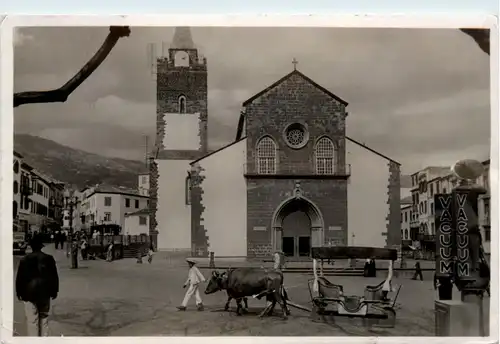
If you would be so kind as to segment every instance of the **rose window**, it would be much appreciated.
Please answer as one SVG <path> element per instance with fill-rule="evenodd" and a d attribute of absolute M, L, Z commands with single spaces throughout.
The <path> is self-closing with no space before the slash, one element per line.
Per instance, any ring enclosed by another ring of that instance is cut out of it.
<path fill-rule="evenodd" d="M 288 126 L 285 131 L 284 136 L 286 141 L 289 146 L 296 149 L 304 147 L 307 143 L 308 139 L 308 133 L 304 125 L 297 123 L 295 123 Z"/>

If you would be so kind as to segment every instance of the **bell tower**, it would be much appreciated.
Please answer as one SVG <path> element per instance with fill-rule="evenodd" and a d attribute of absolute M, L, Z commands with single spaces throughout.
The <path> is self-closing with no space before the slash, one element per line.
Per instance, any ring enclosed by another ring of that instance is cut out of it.
<path fill-rule="evenodd" d="M 190 160 L 194 159 L 207 152 L 207 63 L 206 58 L 200 56 L 192 38 L 190 27 L 176 27 L 170 48 L 167 56 L 159 58 L 157 64 L 157 132 L 156 144 L 159 159 L 181 159 Z"/>
<path fill-rule="evenodd" d="M 191 252 L 191 218 L 190 203 L 186 195 L 190 192 L 190 181 L 188 173 L 191 169 L 190 162 L 207 153 L 207 61 L 199 53 L 193 42 L 191 31 L 188 27 L 176 27 L 171 45 L 163 57 L 157 58 L 155 63 L 157 111 L 155 152 L 150 165 L 150 234 L 158 250 L 181 250 Z"/>

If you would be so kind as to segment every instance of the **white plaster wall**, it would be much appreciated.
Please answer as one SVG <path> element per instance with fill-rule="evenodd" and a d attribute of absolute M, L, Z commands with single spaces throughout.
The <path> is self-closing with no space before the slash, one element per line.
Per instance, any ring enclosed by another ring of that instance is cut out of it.
<path fill-rule="evenodd" d="M 33 191 L 32 195 L 30 197 L 31 200 L 47 207 L 47 211 L 48 213 L 49 201 L 49 185 L 43 180 L 39 178 L 36 181 L 37 185 L 42 185 L 43 189 L 47 191 L 44 196 L 43 191 L 41 195 L 37 193 L 37 187 L 34 188 Z M 36 214 L 35 211 L 36 209 L 33 208 L 32 214 Z M 33 182 L 32 180 L 32 187 L 34 187 Z"/>
<path fill-rule="evenodd" d="M 163 145 L 164 149 L 173 150 L 198 150 L 201 145 L 201 139 L 199 134 L 200 128 L 200 113 L 191 114 L 183 113 L 185 114 L 168 113 L 164 114 L 165 128 L 165 133 L 163 141 Z"/>
<path fill-rule="evenodd" d="M 121 204 L 122 198 L 120 194 L 102 193 L 97 193 L 93 195 L 95 198 L 94 206 L 95 212 L 95 220 L 97 224 L 105 223 L 106 224 L 117 224 L 123 226 L 123 223 L 121 223 L 121 214 L 122 210 Z M 111 206 L 105 206 L 105 197 L 111 197 Z M 104 221 L 105 217 L 105 213 L 111 213 L 110 220 L 108 221 Z"/>
<path fill-rule="evenodd" d="M 156 160 L 158 168 L 158 179 L 157 208 L 156 215 L 158 235 L 158 250 L 191 250 L 191 215 L 190 206 L 186 205 L 185 192 L 185 182 L 187 174 L 190 169 L 189 160 Z"/>
<path fill-rule="evenodd" d="M 133 235 L 148 234 L 149 232 L 149 218 L 150 217 L 145 214 L 141 215 L 131 215 L 125 216 L 124 221 L 124 234 L 127 235 Z M 141 225 L 139 220 L 141 216 L 146 218 L 146 223 L 145 225 Z"/>
<path fill-rule="evenodd" d="M 352 234 L 355 234 L 354 246 L 379 247 L 385 247 L 386 243 L 386 237 L 382 233 L 387 231 L 386 226 L 387 222 L 386 218 L 389 212 L 388 197 L 389 169 L 388 160 L 353 142 L 346 140 L 346 162 L 351 165 L 351 174 L 350 181 L 348 185 L 348 238 L 352 238 Z"/>
<path fill-rule="evenodd" d="M 125 224 L 125 214 L 128 213 L 134 212 L 147 207 L 148 198 L 131 195 L 118 194 L 114 193 L 96 193 L 90 197 L 94 197 L 95 201 L 90 200 L 91 210 L 95 215 L 95 219 L 96 223 L 119 224 L 124 230 Z M 105 197 L 111 197 L 111 206 L 105 206 Z M 111 213 L 111 217 L 110 221 L 104 221 L 105 213 L 107 212 Z M 130 199 L 130 207 L 127 208 L 125 199 Z M 135 200 L 139 200 L 139 207 L 135 208 Z"/>
<path fill-rule="evenodd" d="M 242 140 L 200 161 L 200 166 L 205 170 L 201 173 L 205 176 L 202 184 L 203 194 L 202 204 L 206 207 L 202 215 L 204 219 L 203 224 L 207 232 L 209 245 L 209 251 L 214 251 L 216 256 L 246 256 L 247 252 L 247 192 L 246 181 L 244 177 L 244 164 L 246 160 L 246 140 Z"/>

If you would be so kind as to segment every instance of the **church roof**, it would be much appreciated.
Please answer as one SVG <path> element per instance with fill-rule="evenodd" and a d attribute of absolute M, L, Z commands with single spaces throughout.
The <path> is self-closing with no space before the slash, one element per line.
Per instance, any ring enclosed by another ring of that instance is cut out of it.
<path fill-rule="evenodd" d="M 365 145 L 365 144 L 351 138 L 347 136 L 345 136 L 345 139 L 350 141 L 362 147 L 379 156 L 383 158 L 400 166 L 401 166 L 401 163 L 393 159 L 392 159 L 385 155 Z"/>
<path fill-rule="evenodd" d="M 191 31 L 189 27 L 176 27 L 175 30 L 173 40 L 170 48 L 173 49 L 196 49 L 192 38 Z"/>
<path fill-rule="evenodd" d="M 334 94 L 311 79 L 299 71 L 295 69 L 290 73 L 286 75 L 268 87 L 253 96 L 244 102 L 243 101 L 243 106 L 246 106 L 251 103 L 256 99 L 260 97 L 268 92 L 294 75 L 298 75 L 316 88 L 323 92 L 332 98 L 340 102 L 346 107 L 349 103 Z"/>
<path fill-rule="evenodd" d="M 193 165 L 198 162 L 204 159 L 221 151 L 232 146 L 237 143 L 247 138 L 244 136 L 242 137 L 237 139 L 215 150 L 210 152 L 199 158 L 191 162 L 190 161 L 190 165 Z"/>

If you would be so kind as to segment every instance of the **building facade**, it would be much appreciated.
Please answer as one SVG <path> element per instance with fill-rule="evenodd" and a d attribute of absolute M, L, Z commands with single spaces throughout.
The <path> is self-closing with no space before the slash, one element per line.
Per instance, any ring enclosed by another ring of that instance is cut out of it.
<path fill-rule="evenodd" d="M 269 255 L 275 250 L 283 250 L 288 257 L 308 257 L 311 246 L 336 245 L 348 245 L 350 238 L 355 238 L 355 245 L 381 247 L 401 244 L 400 207 L 400 164 L 351 138 L 345 136 L 346 102 L 319 85 L 296 69 L 243 103 L 244 110 L 241 114 L 234 142 L 214 152 L 208 152 L 207 137 L 207 61 L 199 56 L 188 28 L 177 28 L 168 58 L 159 58 L 157 70 L 157 132 L 155 158 L 150 167 L 150 186 L 151 210 L 150 233 L 156 236 L 158 249 L 185 250 L 196 256 L 206 256 L 210 250 L 221 256 L 257 257 Z M 360 173 L 370 165 L 371 179 L 362 178 Z"/>
<path fill-rule="evenodd" d="M 62 193 L 64 189 L 64 183 L 55 180 L 43 174 L 35 169 L 25 161 L 20 153 L 14 151 L 13 172 L 13 216 L 14 224 L 21 230 L 42 231 L 48 228 L 59 227 L 62 225 L 62 218 L 63 200 Z"/>
<path fill-rule="evenodd" d="M 130 190 L 123 188 L 106 185 L 97 185 L 97 186 L 85 189 L 79 192 L 79 204 L 75 211 L 75 223 L 81 222 L 74 228 L 86 229 L 92 225 L 109 224 L 114 224 L 119 225 L 122 229 L 122 233 L 125 226 L 125 214 L 137 211 L 148 207 L 149 201 L 149 197 L 141 194 L 135 190 Z"/>
<path fill-rule="evenodd" d="M 410 223 L 410 236 L 414 247 L 420 248 L 424 251 L 434 252 L 435 248 L 435 238 L 436 232 L 434 206 L 434 195 L 450 193 L 458 184 L 460 180 L 452 173 L 450 167 L 435 167 L 427 167 L 422 170 L 412 174 L 412 220 Z M 490 160 L 482 162 L 486 172 L 472 183 L 483 187 L 487 190 L 486 194 L 481 196 L 478 203 L 478 214 L 481 232 L 486 251 L 489 253 L 491 237 L 490 231 L 489 200 L 489 192 L 490 188 L 489 184 L 489 170 Z"/>

